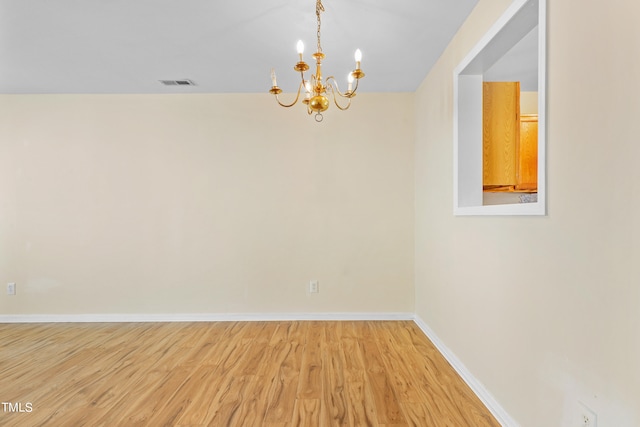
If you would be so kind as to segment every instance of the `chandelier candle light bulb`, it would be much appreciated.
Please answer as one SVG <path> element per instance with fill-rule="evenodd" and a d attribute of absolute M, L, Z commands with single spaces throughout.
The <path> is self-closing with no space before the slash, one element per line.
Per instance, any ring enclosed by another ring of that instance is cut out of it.
<path fill-rule="evenodd" d="M 324 78 L 322 71 L 322 61 L 325 57 L 321 45 L 321 13 L 325 10 L 321 0 L 316 0 L 317 34 L 317 51 L 311 55 L 316 61 L 315 74 L 311 75 L 310 79 L 305 79 L 305 72 L 309 70 L 309 65 L 303 61 L 304 44 L 300 39 L 297 43 L 297 52 L 300 60 L 293 67 L 295 71 L 300 73 L 301 79 L 295 99 L 291 104 L 282 103 L 278 97 L 282 91 L 277 85 L 275 74 L 273 68 L 271 73 L 272 87 L 269 92 L 275 96 L 278 104 L 284 107 L 291 107 L 298 102 L 302 89 L 306 92 L 302 103 L 306 105 L 308 114 L 315 113 L 315 120 L 319 122 L 323 119 L 322 112 L 328 110 L 331 96 L 337 108 L 344 111 L 349 108 L 358 88 L 358 81 L 366 75 L 360 69 L 362 54 L 359 48 L 355 51 L 356 68 L 348 75 L 348 90 L 344 93 L 340 92 L 335 78 L 331 76 Z M 345 99 L 346 103 L 340 104 L 337 99 Z"/>
<path fill-rule="evenodd" d="M 307 81 L 305 82 L 306 98 L 305 100 L 307 104 L 308 102 L 311 97 L 311 85 L 309 81 Z"/>

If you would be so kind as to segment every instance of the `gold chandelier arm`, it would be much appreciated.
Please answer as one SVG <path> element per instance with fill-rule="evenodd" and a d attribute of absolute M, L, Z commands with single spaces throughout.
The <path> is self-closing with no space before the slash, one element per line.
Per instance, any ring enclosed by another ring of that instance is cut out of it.
<path fill-rule="evenodd" d="M 336 91 L 342 98 L 348 98 L 350 99 L 356 96 L 356 92 L 358 88 L 359 79 L 356 79 L 356 85 L 353 89 L 349 90 L 344 93 L 340 92 L 340 88 L 338 86 L 338 82 L 335 77 L 331 76 L 330 76 L 328 77 L 327 78 L 327 83 L 329 83 L 329 80 L 333 80 L 333 85 L 331 86 L 335 85 L 335 88 L 332 87 L 331 89 Z"/>
<path fill-rule="evenodd" d="M 276 100 L 280 106 L 287 108 L 291 107 L 297 103 L 299 99 L 302 87 L 304 86 L 304 83 L 301 83 L 298 88 L 295 100 L 290 104 L 285 104 L 280 101 L 277 94 L 274 95 L 276 99 Z"/>
<path fill-rule="evenodd" d="M 358 88 L 359 80 L 361 79 L 357 78 L 359 79 L 355 79 L 355 86 L 351 92 L 351 97 L 355 96 L 355 94 Z"/>
<path fill-rule="evenodd" d="M 351 96 L 346 96 L 340 93 L 338 89 L 337 88 L 337 83 L 335 89 L 332 84 L 327 84 L 327 88 L 331 93 L 335 104 L 337 108 L 343 111 L 347 110 L 350 108 L 351 104 Z M 336 91 L 340 97 L 345 98 L 347 99 L 347 103 L 346 106 L 341 106 L 338 102 L 338 98 L 336 95 Z M 335 84 L 335 78 L 332 78 L 332 79 Z"/>
<path fill-rule="evenodd" d="M 347 98 L 347 95 L 340 92 L 339 88 L 338 83 L 334 76 L 330 76 L 326 78 L 327 85 L 330 86 L 332 93 L 336 93 L 341 97 Z M 333 84 L 329 84 L 332 80 Z"/>
<path fill-rule="evenodd" d="M 347 102 L 346 106 L 340 106 L 334 94 L 334 102 L 338 109 L 345 111 L 349 109 L 351 105 L 351 98 L 348 98 L 348 102 Z"/>
<path fill-rule="evenodd" d="M 355 82 L 355 86 L 356 87 L 351 90 L 344 93 L 342 93 L 339 89 L 338 83 L 334 76 L 330 76 L 325 79 L 328 84 L 331 79 L 333 81 L 333 85 L 331 86 L 335 85 L 335 88 L 332 87 L 332 90 L 335 90 L 340 97 L 347 98 L 351 98 L 355 96 L 357 88 L 358 88 L 358 82 L 357 78 Z"/>

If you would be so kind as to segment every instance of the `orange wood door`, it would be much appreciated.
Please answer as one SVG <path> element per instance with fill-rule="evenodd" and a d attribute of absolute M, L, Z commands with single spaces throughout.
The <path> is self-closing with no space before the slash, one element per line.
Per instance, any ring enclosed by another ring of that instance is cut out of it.
<path fill-rule="evenodd" d="M 483 82 L 483 187 L 508 186 L 517 186 L 517 152 L 520 130 L 520 82 Z"/>

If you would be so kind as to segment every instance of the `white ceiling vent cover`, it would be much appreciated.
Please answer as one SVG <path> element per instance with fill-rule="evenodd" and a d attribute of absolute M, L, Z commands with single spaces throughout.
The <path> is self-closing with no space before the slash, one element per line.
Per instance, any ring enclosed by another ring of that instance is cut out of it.
<path fill-rule="evenodd" d="M 196 84 L 192 81 L 188 79 L 183 79 L 179 80 L 160 80 L 161 83 L 166 86 L 195 86 Z"/>

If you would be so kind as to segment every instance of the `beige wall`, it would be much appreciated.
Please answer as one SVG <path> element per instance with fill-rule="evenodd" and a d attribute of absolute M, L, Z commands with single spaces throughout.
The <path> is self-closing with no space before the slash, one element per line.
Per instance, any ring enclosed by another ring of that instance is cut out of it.
<path fill-rule="evenodd" d="M 520 92 L 520 114 L 538 114 L 538 92 Z"/>
<path fill-rule="evenodd" d="M 235 95 L 90 95 L 0 96 L 0 314 L 159 313 L 214 313 L 413 312 L 414 289 L 413 280 L 413 94 L 359 95 L 348 114 L 332 108 L 319 125 L 301 109 L 278 108 L 270 95 Z M 311 279 L 320 280 L 320 294 L 308 295 L 306 286 Z M 17 282 L 18 295 L 9 297 L 4 289 L 7 282 Z"/>
<path fill-rule="evenodd" d="M 640 15 L 640 3 L 626 0 L 573 2 L 550 0 L 548 6 L 548 217 L 453 217 L 452 212 L 452 70 L 511 2 L 507 0 L 482 0 L 420 88 L 416 100 L 416 312 L 500 402 L 510 415 L 524 427 L 574 426 L 571 420 L 578 399 L 597 412 L 599 426 L 633 427 L 640 425 L 640 246 L 640 202 L 632 189 L 640 179 L 640 119 L 640 82 L 640 36 L 635 18 Z"/>

